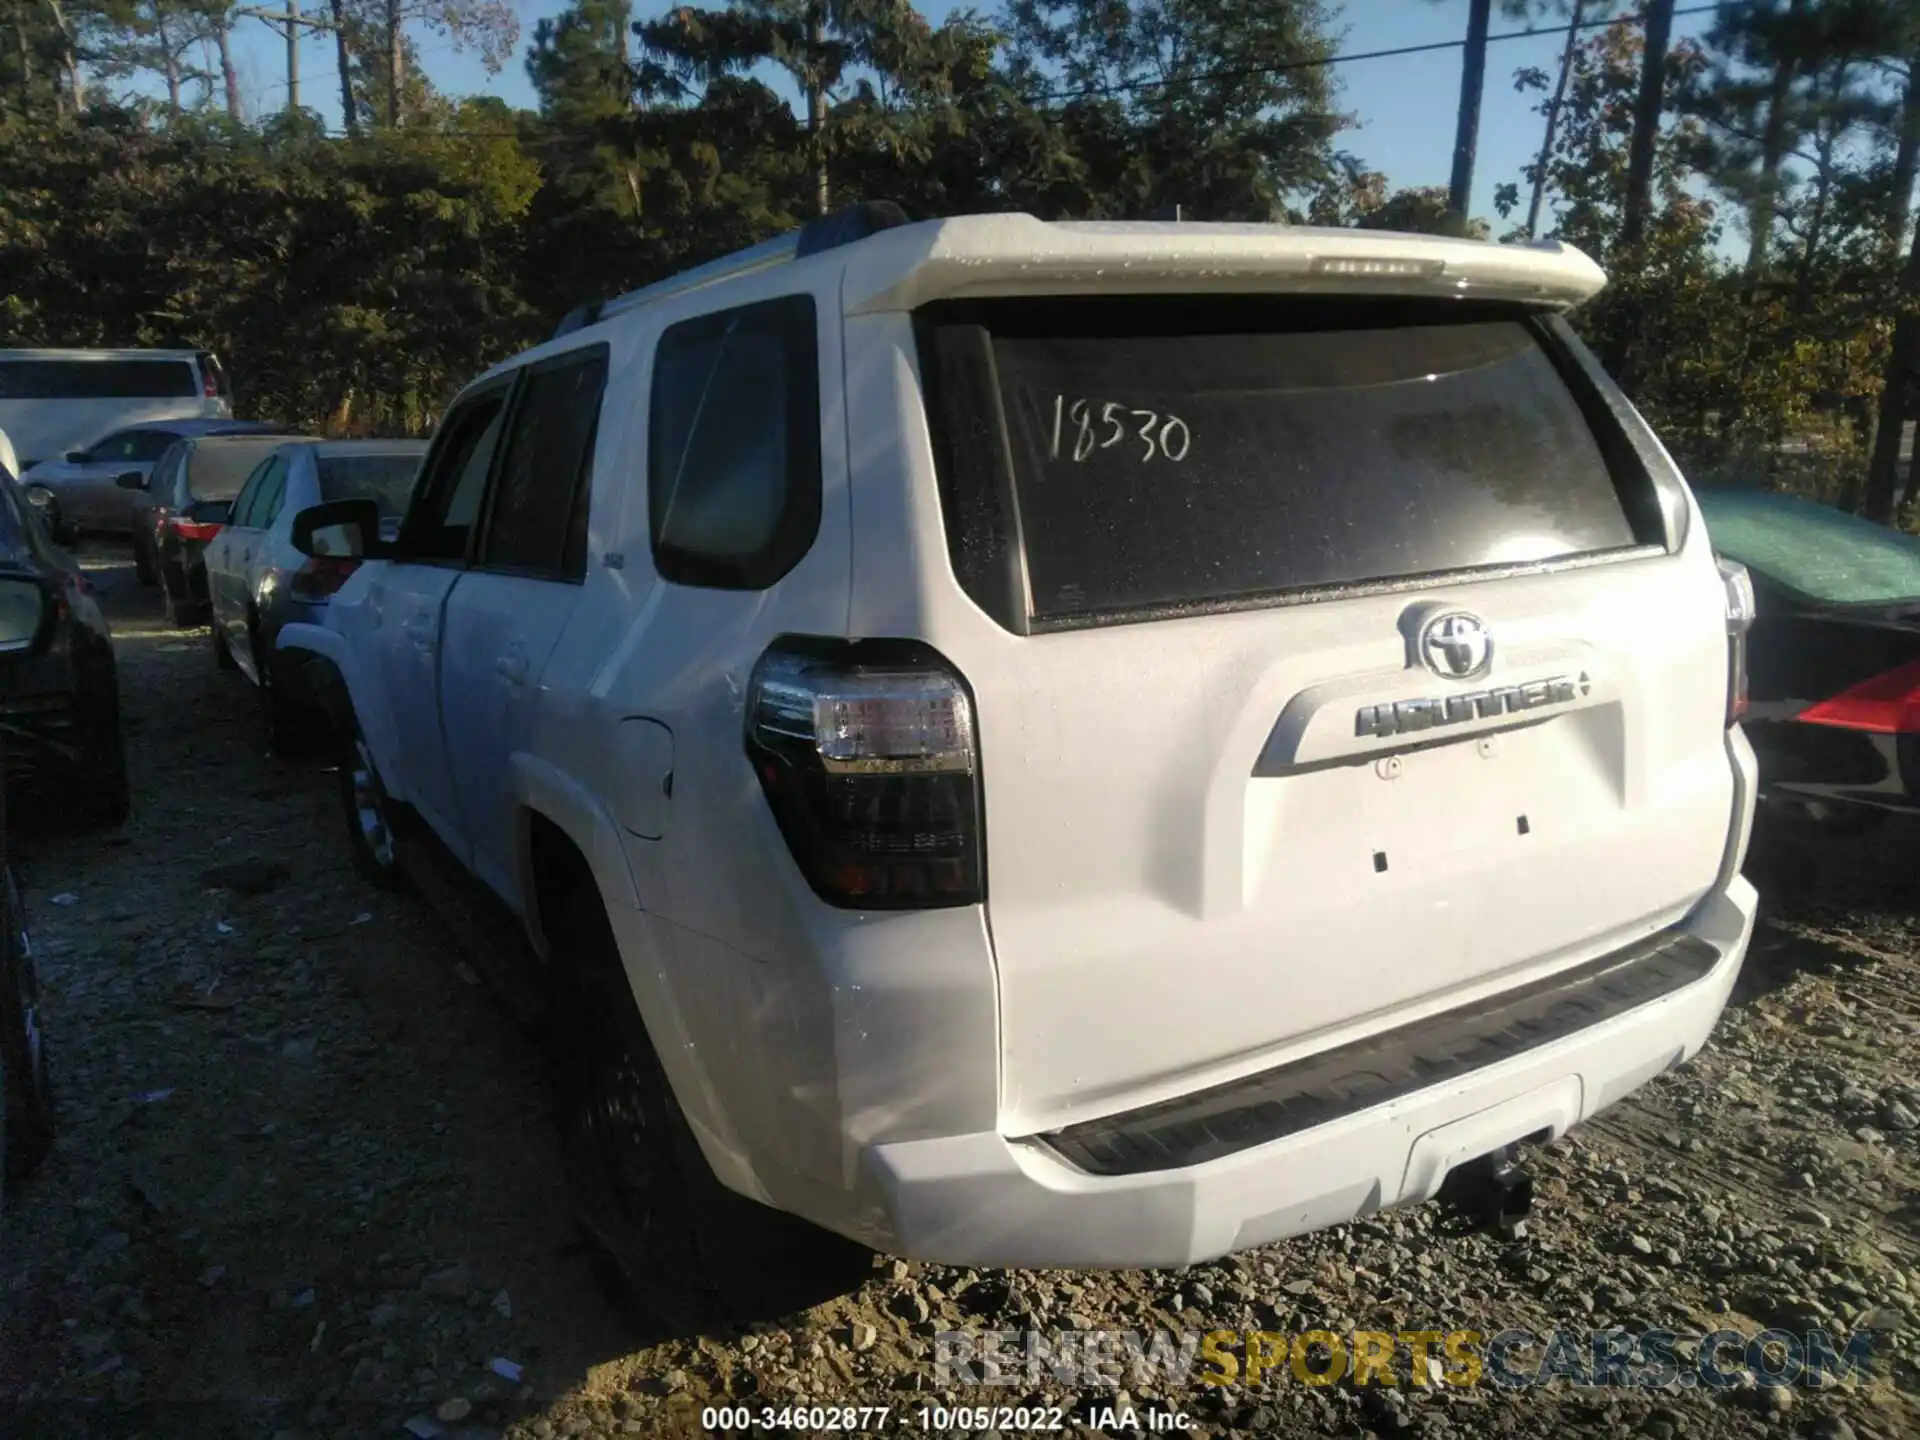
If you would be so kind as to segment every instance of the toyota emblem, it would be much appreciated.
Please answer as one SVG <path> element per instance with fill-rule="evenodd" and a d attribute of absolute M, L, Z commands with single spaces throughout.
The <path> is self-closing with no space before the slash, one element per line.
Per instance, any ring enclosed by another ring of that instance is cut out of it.
<path fill-rule="evenodd" d="M 1491 636 L 1483 621 L 1469 613 L 1455 611 L 1436 616 L 1424 625 L 1419 634 L 1419 652 L 1424 662 L 1434 673 L 1445 678 L 1467 680 L 1481 676 L 1490 668 L 1493 649 Z"/>

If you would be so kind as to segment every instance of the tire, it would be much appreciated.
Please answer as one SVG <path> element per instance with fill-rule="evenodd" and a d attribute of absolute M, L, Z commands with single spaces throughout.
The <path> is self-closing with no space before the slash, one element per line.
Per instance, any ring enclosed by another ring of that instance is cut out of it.
<path fill-rule="evenodd" d="M 216 615 L 210 625 L 210 641 L 216 668 L 222 671 L 238 671 L 238 666 Z"/>
<path fill-rule="evenodd" d="M 565 1158 L 578 1221 L 600 1258 L 599 1275 L 638 1319 L 686 1333 L 787 1314 L 858 1286 L 871 1269 L 871 1251 L 733 1193 L 714 1179 L 662 1069 L 632 994 L 611 927 L 597 894 L 584 883 L 562 901 L 556 919 L 554 992 L 548 1040 Z"/>
<path fill-rule="evenodd" d="M 160 579 L 162 617 L 167 623 L 176 627 L 184 627 L 187 622 L 183 617 L 181 604 L 176 600 L 173 586 L 167 573 L 163 570 Z"/>
<path fill-rule="evenodd" d="M 354 868 L 370 885 L 397 893 L 409 888 L 395 828 L 394 804 L 388 796 L 364 736 L 355 721 L 346 726 L 339 768 L 342 803 Z"/>
<path fill-rule="evenodd" d="M 261 681 L 256 690 L 269 752 L 278 758 L 293 759 L 312 754 L 317 747 L 318 728 L 312 718 L 289 702 L 282 687 L 275 681 L 270 668 L 262 668 Z"/>
<path fill-rule="evenodd" d="M 4 1066 L 4 1116 L 0 1116 L 5 1182 L 18 1183 L 44 1161 L 54 1142 L 55 1122 L 47 1049 L 40 1031 L 38 982 L 16 888 L 10 871 L 0 878 L 0 920 L 4 925 L 4 937 L 0 937 L 0 1066 Z"/>

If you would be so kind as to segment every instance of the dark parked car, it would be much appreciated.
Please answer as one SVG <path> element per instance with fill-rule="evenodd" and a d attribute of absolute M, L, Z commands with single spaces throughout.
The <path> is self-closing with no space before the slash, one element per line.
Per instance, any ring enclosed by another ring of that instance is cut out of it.
<path fill-rule="evenodd" d="M 1920 809 L 1920 539 L 1797 497 L 1746 489 L 1702 489 L 1698 496 L 1716 552 L 1747 567 L 1754 586 L 1759 615 L 1749 634 L 1749 706 L 1744 725 L 1760 762 L 1761 799 L 1773 808 L 1847 828 L 1865 828 L 1895 811 Z"/>
<path fill-rule="evenodd" d="M 141 422 L 122 426 L 92 442 L 87 448 L 32 466 L 19 479 L 55 538 L 83 532 L 127 533 L 130 519 L 131 491 L 140 491 L 159 459 L 173 443 L 193 436 L 274 433 L 284 428 L 270 422 L 209 418 L 181 418 Z M 137 485 L 123 483 L 129 474 L 140 477 Z"/>
<path fill-rule="evenodd" d="M 40 1029 L 38 975 L 24 911 L 7 852 L 6 786 L 0 783 L 0 1193 L 35 1167 L 52 1147 L 53 1119 L 45 1048 Z M 5 558 L 13 552 L 0 548 L 0 685 L 16 666 L 30 663 L 43 643 L 48 628 L 45 591 Z M 0 537 L 35 526 L 14 487 L 10 470 L 0 466 Z M 12 725 L 0 719 L 0 774 L 4 774 L 13 743 Z"/>
<path fill-rule="evenodd" d="M 40 1027 L 38 976 L 24 911 L 11 867 L 4 853 L 4 825 L 0 823 L 0 1192 L 29 1173 L 50 1151 L 54 1130 L 46 1050 Z M 0 648 L 0 671 L 10 660 Z"/>
<path fill-rule="evenodd" d="M 153 551 L 151 563 L 159 578 L 165 616 L 176 624 L 192 624 L 209 613 L 209 593 L 203 551 L 229 517 L 233 501 L 256 466 L 280 445 L 309 437 L 284 433 L 198 437 L 185 440 L 169 454 L 164 475 L 156 474 L 149 502 L 159 517 L 150 527 Z"/>
<path fill-rule="evenodd" d="M 16 639 L 0 671 L 0 731 L 4 731 L 6 783 L 31 807 L 45 806 L 64 817 L 118 825 L 127 817 L 129 794 L 119 722 L 119 690 L 109 628 L 77 564 L 51 542 L 11 479 L 0 475 L 0 629 Z"/>

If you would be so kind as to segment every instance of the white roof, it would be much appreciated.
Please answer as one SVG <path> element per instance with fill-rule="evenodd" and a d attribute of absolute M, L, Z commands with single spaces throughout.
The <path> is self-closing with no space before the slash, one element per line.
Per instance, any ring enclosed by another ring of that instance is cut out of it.
<path fill-rule="evenodd" d="M 1554 242 L 1517 245 L 1380 231 L 1271 225 L 1168 222 L 1044 222 L 1022 213 L 951 218 L 888 229 L 846 248 L 845 309 L 851 314 L 913 308 L 933 299 L 996 295 L 1083 294 L 1114 290 L 1208 292 L 1271 290 L 1322 293 L 1453 295 L 1569 307 L 1589 298 L 1606 284 L 1603 271 L 1580 250 Z"/>
<path fill-rule="evenodd" d="M 573 347 L 599 326 L 651 303 L 797 265 L 843 267 L 843 309 L 848 315 L 910 310 L 936 299 L 1118 293 L 1275 293 L 1400 295 L 1510 301 L 1566 310 L 1603 289 L 1606 274 L 1582 251 L 1557 241 L 1509 244 L 1382 231 L 1278 225 L 1171 222 L 1046 222 L 1019 213 L 954 217 L 899 226 L 799 258 L 800 231 L 791 232 L 604 302 L 598 320 L 498 363 L 469 383 L 468 389 L 516 367 Z"/>

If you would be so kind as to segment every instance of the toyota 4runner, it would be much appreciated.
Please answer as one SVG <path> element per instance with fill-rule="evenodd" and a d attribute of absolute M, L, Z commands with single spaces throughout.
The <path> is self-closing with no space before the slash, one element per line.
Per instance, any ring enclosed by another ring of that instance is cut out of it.
<path fill-rule="evenodd" d="M 1756 895 L 1740 874 L 1753 806 L 1754 762 L 1738 727 L 1750 593 L 1736 568 L 1718 568 L 1683 477 L 1563 318 L 1605 279 L 1577 250 L 1259 225 L 1052 223 L 1012 214 L 912 223 L 872 205 L 570 317 L 556 338 L 481 375 L 447 411 L 397 541 L 351 500 L 304 512 L 295 540 L 336 574 L 326 624 L 287 626 L 340 716 L 353 847 L 369 876 L 392 881 L 417 830 L 451 853 L 521 918 L 551 1009 L 574 1177 L 593 1230 L 643 1284 L 721 1285 L 713 1227 L 814 1225 L 874 1248 L 946 1262 L 1022 1266 L 1178 1266 L 1432 1196 L 1454 1169 L 1520 1141 L 1553 1138 L 1696 1052 L 1717 1022 L 1748 942 Z"/>

